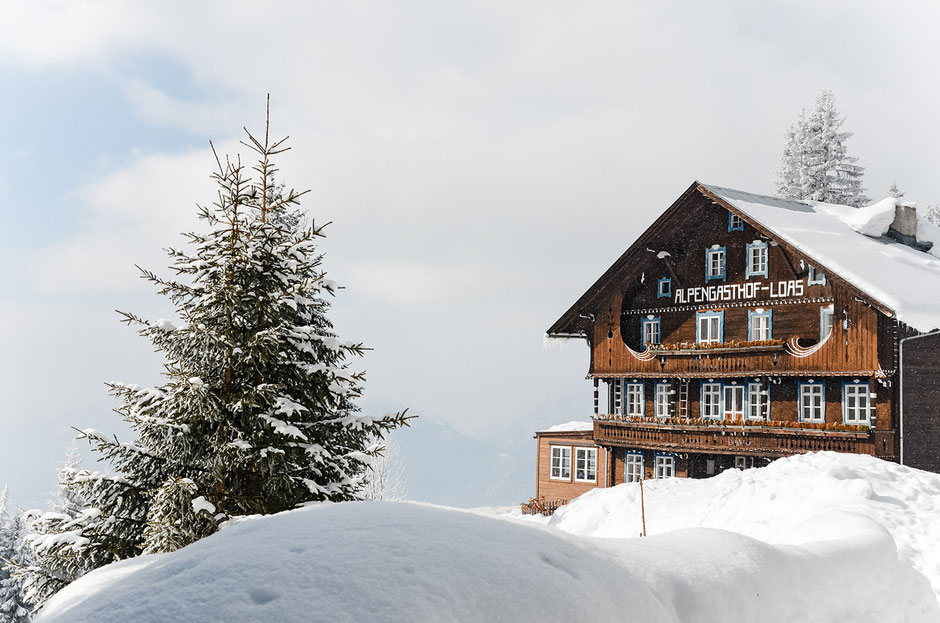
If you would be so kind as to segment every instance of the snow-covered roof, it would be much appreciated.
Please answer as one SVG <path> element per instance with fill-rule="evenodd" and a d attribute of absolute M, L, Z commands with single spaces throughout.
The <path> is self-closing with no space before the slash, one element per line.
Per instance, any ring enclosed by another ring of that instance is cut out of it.
<path fill-rule="evenodd" d="M 921 251 L 895 241 L 885 236 L 894 216 L 897 200 L 890 198 L 861 209 L 840 205 L 777 198 L 701 183 L 705 189 L 817 262 L 824 269 L 835 273 L 895 313 L 897 318 L 919 331 L 929 331 L 940 327 L 940 229 L 919 213 L 917 218 L 917 241 L 935 243 L 930 252 Z"/>
<path fill-rule="evenodd" d="M 554 426 L 538 431 L 540 433 L 577 432 L 593 431 L 593 422 L 589 421 L 572 421 L 566 423 L 554 425 Z"/>

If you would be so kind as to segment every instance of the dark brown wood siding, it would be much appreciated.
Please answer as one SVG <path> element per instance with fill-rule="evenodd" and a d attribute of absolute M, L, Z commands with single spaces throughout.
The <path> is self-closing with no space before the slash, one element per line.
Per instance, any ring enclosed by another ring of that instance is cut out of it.
<path fill-rule="evenodd" d="M 903 464 L 940 473 L 940 334 L 931 334 L 926 336 L 908 340 L 902 346 L 903 368 L 901 374 L 901 402 L 903 413 Z"/>

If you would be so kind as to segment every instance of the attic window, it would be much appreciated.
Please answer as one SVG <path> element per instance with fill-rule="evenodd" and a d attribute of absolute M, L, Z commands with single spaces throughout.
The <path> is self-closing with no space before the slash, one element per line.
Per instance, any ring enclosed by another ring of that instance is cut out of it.
<path fill-rule="evenodd" d="M 746 272 L 746 277 L 759 276 L 768 277 L 768 247 L 766 243 L 755 239 L 754 242 L 747 245 Z"/>
<path fill-rule="evenodd" d="M 657 298 L 670 298 L 672 294 L 671 282 L 671 278 L 662 278 L 658 280 L 658 293 Z"/>
<path fill-rule="evenodd" d="M 733 213 L 729 212 L 729 216 L 728 231 L 743 231 L 743 219 L 739 216 Z"/>
<path fill-rule="evenodd" d="M 808 275 L 808 285 L 826 285 L 826 278 L 825 274 L 818 270 L 813 266 L 809 264 Z"/>

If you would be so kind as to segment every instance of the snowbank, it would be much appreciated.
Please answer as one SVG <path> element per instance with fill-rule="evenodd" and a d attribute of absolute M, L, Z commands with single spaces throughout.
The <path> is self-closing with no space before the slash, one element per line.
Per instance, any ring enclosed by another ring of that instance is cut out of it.
<path fill-rule="evenodd" d="M 926 575 L 940 599 L 940 475 L 910 468 L 866 456 L 825 452 L 780 459 L 760 469 L 730 470 L 712 478 L 700 480 L 676 479 L 646 481 L 644 488 L 647 534 L 658 534 L 692 527 L 720 528 L 752 537 L 768 543 L 817 548 L 866 535 L 875 526 L 890 533 L 896 543 L 899 557 Z M 633 483 L 588 492 L 554 514 L 549 525 L 574 534 L 598 537 L 634 537 L 641 531 L 639 487 Z M 867 567 L 873 578 L 884 576 L 877 566 Z"/>
<path fill-rule="evenodd" d="M 593 421 L 572 421 L 562 424 L 558 424 L 537 432 L 545 433 L 560 432 L 574 432 L 593 431 Z"/>
<path fill-rule="evenodd" d="M 894 219 L 898 200 L 893 197 L 889 197 L 864 207 L 856 208 L 845 206 L 821 203 L 816 204 L 820 210 L 836 216 L 855 231 L 864 235 L 872 237 L 879 237 L 885 235 Z"/>
<path fill-rule="evenodd" d="M 525 525 L 451 509 L 416 504 L 367 502 L 316 506 L 268 517 L 247 520 L 172 554 L 154 555 L 117 563 L 87 575 L 57 595 L 36 619 L 37 623 L 204 621 L 620 621 L 628 613 L 629 620 L 680 623 L 779 621 L 868 621 L 881 623 L 940 620 L 940 611 L 926 580 L 898 558 L 889 535 L 871 522 L 865 527 L 854 526 L 853 537 L 798 546 L 776 546 L 730 532 L 698 528 L 642 539 L 596 539 L 576 536 L 534 524 Z"/>

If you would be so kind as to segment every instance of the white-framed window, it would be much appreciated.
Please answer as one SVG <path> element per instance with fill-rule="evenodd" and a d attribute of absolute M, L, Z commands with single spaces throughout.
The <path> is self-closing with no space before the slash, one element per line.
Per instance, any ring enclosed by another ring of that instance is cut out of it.
<path fill-rule="evenodd" d="M 768 276 L 768 246 L 766 242 L 757 240 L 747 245 L 746 272 L 746 277 L 759 276 Z"/>
<path fill-rule="evenodd" d="M 551 448 L 551 471 L 550 478 L 558 480 L 570 480 L 571 474 L 571 446 L 555 446 L 554 444 Z"/>
<path fill-rule="evenodd" d="M 706 281 L 717 279 L 725 280 L 726 275 L 725 264 L 726 248 L 715 245 L 706 250 Z"/>
<path fill-rule="evenodd" d="M 721 419 L 721 383 L 706 382 L 701 384 L 701 418 Z"/>
<path fill-rule="evenodd" d="M 672 455 L 658 454 L 655 456 L 654 469 L 654 478 L 659 479 L 670 478 L 675 476 L 675 457 Z"/>
<path fill-rule="evenodd" d="M 744 227 L 743 219 L 739 216 L 735 214 L 729 212 L 729 220 L 728 231 L 742 231 Z"/>
<path fill-rule="evenodd" d="M 770 340 L 772 337 L 772 310 L 757 309 L 753 311 L 749 311 L 749 340 L 754 341 Z"/>
<path fill-rule="evenodd" d="M 696 332 L 697 342 L 700 344 L 721 343 L 723 340 L 723 325 L 724 311 L 715 312 L 697 312 L 697 321 Z"/>
<path fill-rule="evenodd" d="M 800 421 L 809 422 L 821 423 L 825 421 L 825 397 L 824 384 L 820 382 L 814 382 L 810 381 L 799 384 L 799 411 Z"/>
<path fill-rule="evenodd" d="M 624 413 L 623 390 L 623 381 L 620 379 L 614 379 L 609 382 L 608 394 L 609 396 L 609 413 L 621 415 Z"/>
<path fill-rule="evenodd" d="M 725 419 L 729 419 L 733 421 L 743 420 L 745 416 L 745 389 L 744 385 L 730 384 L 723 385 L 723 414 Z"/>
<path fill-rule="evenodd" d="M 643 383 L 626 383 L 626 415 L 630 416 L 641 417 L 644 415 L 644 405 L 645 401 L 644 392 L 644 387 Z"/>
<path fill-rule="evenodd" d="M 597 448 L 579 447 L 575 447 L 575 482 L 596 482 Z"/>
<path fill-rule="evenodd" d="M 751 456 L 735 456 L 735 468 L 741 470 L 753 468 L 756 466 L 755 457 Z"/>
<path fill-rule="evenodd" d="M 660 332 L 660 317 L 649 317 L 641 319 L 641 326 L 643 345 L 654 344 L 659 344 L 661 335 Z"/>
<path fill-rule="evenodd" d="M 627 451 L 625 458 L 625 482 L 638 482 L 643 480 L 644 464 L 643 454 L 636 452 Z"/>
<path fill-rule="evenodd" d="M 665 418 L 671 415 L 673 391 L 669 383 L 656 383 L 655 388 L 655 415 L 659 418 Z"/>
<path fill-rule="evenodd" d="M 748 399 L 747 403 L 748 411 L 748 418 L 752 420 L 760 420 L 769 419 L 769 397 L 768 390 L 764 390 L 761 383 L 757 382 L 752 382 L 748 384 Z"/>
<path fill-rule="evenodd" d="M 833 329 L 834 305 L 831 305 L 820 308 L 820 339 L 821 341 L 825 339 Z"/>
<path fill-rule="evenodd" d="M 662 278 L 658 280 L 657 298 L 668 298 L 672 296 L 671 278 Z"/>
<path fill-rule="evenodd" d="M 860 382 L 854 383 L 846 383 L 843 388 L 843 420 L 846 425 L 870 425 L 871 397 L 868 384 Z"/>
<path fill-rule="evenodd" d="M 826 285 L 826 275 L 820 271 L 817 270 L 813 265 L 809 265 L 808 270 L 808 274 L 807 285 Z"/>

